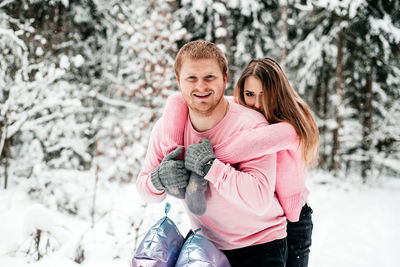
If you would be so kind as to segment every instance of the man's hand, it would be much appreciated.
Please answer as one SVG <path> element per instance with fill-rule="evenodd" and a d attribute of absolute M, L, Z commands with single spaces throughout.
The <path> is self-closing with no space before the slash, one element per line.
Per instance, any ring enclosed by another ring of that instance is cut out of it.
<path fill-rule="evenodd" d="M 198 175 L 204 177 L 208 172 L 213 162 L 216 157 L 213 151 L 212 143 L 207 138 L 203 138 L 198 144 L 193 144 L 188 146 L 185 156 L 185 166 L 187 170 L 194 172 Z"/>
<path fill-rule="evenodd" d="M 174 160 L 183 152 L 183 147 L 178 147 L 173 151 L 166 156 L 164 158 L 158 167 L 151 172 L 151 181 L 156 189 L 161 190 L 165 190 L 169 194 L 181 199 L 185 199 L 185 190 L 188 184 L 189 176 L 189 172 L 186 170 L 185 165 L 183 160 Z"/>

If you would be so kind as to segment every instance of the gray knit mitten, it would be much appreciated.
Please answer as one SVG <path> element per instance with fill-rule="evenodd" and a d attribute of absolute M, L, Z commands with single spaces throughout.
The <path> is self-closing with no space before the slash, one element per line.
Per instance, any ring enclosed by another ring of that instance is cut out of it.
<path fill-rule="evenodd" d="M 152 171 L 150 177 L 152 183 L 156 189 L 161 190 L 165 190 L 169 194 L 178 198 L 183 199 L 185 198 L 185 190 L 188 184 L 189 178 L 189 172 L 186 170 L 185 165 L 183 160 L 174 160 L 183 152 L 183 147 L 178 147 L 173 151 L 166 156 L 164 158 L 158 167 Z"/>
<path fill-rule="evenodd" d="M 207 188 L 208 182 L 204 177 L 200 176 L 193 172 L 192 172 L 189 179 L 189 183 L 186 189 L 185 197 L 186 203 L 189 209 L 192 213 L 196 215 L 201 216 L 205 213 L 206 209 L 206 199 L 205 192 Z"/>
<path fill-rule="evenodd" d="M 203 138 L 198 144 L 192 144 L 188 146 L 185 156 L 185 165 L 186 169 L 196 173 L 197 174 L 204 177 L 207 173 L 213 161 L 216 157 L 213 151 L 213 148 L 211 143 L 207 138 Z"/>

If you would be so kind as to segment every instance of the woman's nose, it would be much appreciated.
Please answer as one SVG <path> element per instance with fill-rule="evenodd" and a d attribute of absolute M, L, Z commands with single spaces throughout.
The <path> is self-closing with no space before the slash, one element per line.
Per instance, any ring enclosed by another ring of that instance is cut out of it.
<path fill-rule="evenodd" d="M 262 106 L 262 100 L 261 99 L 257 97 L 256 100 L 254 107 L 258 109 L 260 109 Z"/>

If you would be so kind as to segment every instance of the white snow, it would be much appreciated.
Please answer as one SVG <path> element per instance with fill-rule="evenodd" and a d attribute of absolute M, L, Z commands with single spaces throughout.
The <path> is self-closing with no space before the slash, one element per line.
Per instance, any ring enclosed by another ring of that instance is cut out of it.
<path fill-rule="evenodd" d="M 227 14 L 227 10 L 224 4 L 216 2 L 217 3 L 213 3 L 213 5 L 212 5 L 215 12 L 219 13 L 217 14 L 225 15 Z"/>
<path fill-rule="evenodd" d="M 400 202 L 400 180 L 398 179 L 381 186 L 367 186 L 353 185 L 339 181 L 337 185 L 321 185 L 315 182 L 311 186 L 310 200 L 314 211 L 313 215 L 314 227 L 310 261 L 309 267 L 317 266 L 369 267 L 381 266 L 389 267 L 398 266 L 397 254 L 400 250 L 400 243 L 396 240 L 400 239 L 400 230 L 398 226 L 400 219 L 400 210 L 398 206 Z"/>
<path fill-rule="evenodd" d="M 68 69 L 70 66 L 69 58 L 65 55 L 63 55 L 60 60 L 60 67 L 66 69 Z"/>
<path fill-rule="evenodd" d="M 35 51 L 36 56 L 42 56 L 44 53 L 43 49 L 41 47 L 37 47 L 36 52 Z"/>
<path fill-rule="evenodd" d="M 72 58 L 73 64 L 76 66 L 74 67 L 79 67 L 83 65 L 84 61 L 84 59 L 82 55 L 79 54 L 75 56 Z"/>
<path fill-rule="evenodd" d="M 372 33 L 378 36 L 382 34 L 383 33 L 387 34 L 388 37 L 389 35 L 390 40 L 396 43 L 400 43 L 400 29 L 397 27 L 393 25 L 393 23 L 388 15 L 385 15 L 383 19 L 370 18 L 370 24 L 372 29 Z"/>
<path fill-rule="evenodd" d="M 227 32 L 226 28 L 220 27 L 218 28 L 217 28 L 215 32 L 215 36 L 218 38 L 221 38 L 227 36 L 228 32 Z"/>
<path fill-rule="evenodd" d="M 2 189 L 0 196 L 0 267 L 22 266 L 47 267 L 54 266 L 97 266 L 130 266 L 131 257 L 147 229 L 164 215 L 164 203 L 144 205 L 137 194 L 133 183 L 122 185 L 115 183 L 98 184 L 95 223 L 92 229 L 90 217 L 83 215 L 90 214 L 93 177 L 90 173 L 79 173 L 59 170 L 51 173 L 54 177 L 63 177 L 63 183 L 71 197 L 79 200 L 79 205 L 86 208 L 87 212 L 81 212 L 79 216 L 73 216 L 57 210 L 54 206 L 48 207 L 31 198 L 25 193 L 23 184 L 18 185 L 14 184 L 7 190 Z M 310 257 L 310 267 L 366 267 L 371 266 L 390 267 L 397 266 L 397 254 L 400 249 L 400 229 L 398 225 L 400 214 L 398 206 L 400 202 L 400 180 L 395 178 L 381 178 L 371 182 L 367 185 L 362 185 L 359 177 L 350 177 L 337 179 L 324 172 L 312 172 L 309 181 L 311 207 L 314 211 L 313 216 L 314 227 L 313 240 Z M 27 250 L 33 246 L 36 229 L 41 229 L 43 233 L 42 238 L 50 241 L 51 248 L 38 262 L 27 256 Z M 189 229 L 189 224 L 179 200 L 167 197 L 167 201 L 173 205 L 168 215 L 177 225 L 184 236 Z M 72 260 L 83 247 L 85 260 L 79 265 Z M 72 183 L 78 189 L 80 182 L 86 190 L 71 190 Z"/>

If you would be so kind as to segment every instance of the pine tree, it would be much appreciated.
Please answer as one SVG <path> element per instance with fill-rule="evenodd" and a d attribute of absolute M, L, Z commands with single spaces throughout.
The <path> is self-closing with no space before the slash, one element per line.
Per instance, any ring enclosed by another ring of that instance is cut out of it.
<path fill-rule="evenodd" d="M 336 95 L 334 90 L 335 80 L 336 56 L 337 52 L 335 40 L 335 24 L 330 12 L 321 7 L 317 6 L 310 0 L 305 3 L 295 5 L 296 12 L 293 12 L 294 28 L 289 27 L 290 35 L 290 41 L 292 48 L 289 52 L 285 62 L 285 64 L 289 78 L 294 87 L 310 106 L 315 113 L 320 132 L 320 157 L 319 166 L 324 168 L 331 169 L 332 152 L 334 151 L 332 144 L 333 134 L 333 130 L 337 128 L 337 123 L 334 117 L 334 108 L 330 103 L 340 103 L 339 99 Z"/>
<path fill-rule="evenodd" d="M 75 52 L 72 48 L 74 43 L 80 40 L 82 34 L 72 18 L 74 0 L 67 3 L 61 1 L 39 2 L 22 1 L 22 3 L 11 1 L 2 6 L 2 11 L 9 16 L 3 25 L 9 33 L 18 33 L 14 39 L 15 49 L 21 49 L 20 56 L 15 56 L 16 62 L 23 57 L 25 64 L 13 64 L 7 61 L 5 66 L 11 66 L 9 73 L 5 73 L 5 81 L 9 83 L 3 96 L 9 97 L 7 106 L 10 114 L 7 120 L 8 126 L 7 139 L 12 139 L 10 154 L 17 169 L 16 175 L 30 176 L 34 165 L 44 163 L 49 167 L 80 168 L 85 168 L 92 158 L 88 152 L 85 137 L 87 122 L 82 118 L 92 111 L 84 106 L 83 102 L 86 98 L 84 92 L 75 89 L 80 87 L 72 78 L 72 69 L 79 65 Z M 43 17 L 42 14 L 50 14 Z"/>
<path fill-rule="evenodd" d="M 180 23 L 174 20 L 173 13 L 173 7 L 170 3 L 163 1 L 137 1 L 98 1 L 96 8 L 100 18 L 98 27 L 103 29 L 95 34 L 94 38 L 99 45 L 97 50 L 90 50 L 93 54 L 89 66 L 95 66 L 99 74 L 92 79 L 93 105 L 97 111 L 93 120 L 96 124 L 95 136 L 99 144 L 100 178 L 129 182 L 138 175 L 146 150 L 147 142 L 151 127 L 156 119 L 161 115 L 161 109 L 166 97 L 175 89 L 174 56 L 177 51 L 176 41 L 185 33 Z"/>
<path fill-rule="evenodd" d="M 25 82 L 28 76 L 27 74 L 28 62 L 27 47 L 16 31 L 10 28 L 9 21 L 12 20 L 7 13 L 0 9 L 0 93 L 0 162 L 4 167 L 0 172 L 4 178 L 4 188 L 7 188 L 8 180 L 8 171 L 11 145 L 13 134 L 12 129 L 10 130 L 10 126 L 16 122 L 14 118 L 15 114 L 15 109 L 18 104 L 18 91 L 24 90 Z M 25 25 L 20 24 L 19 20 L 14 20 L 14 22 L 19 27 L 23 28 Z"/>
<path fill-rule="evenodd" d="M 385 114 L 389 106 L 393 106 L 393 102 L 388 100 L 398 99 L 395 89 L 399 79 L 393 78 L 398 70 L 398 24 L 395 9 L 397 2 L 335 1 L 324 2 L 318 1 L 306 1 L 306 5 L 296 5 L 299 11 L 296 15 L 297 24 L 302 30 L 290 40 L 293 47 L 288 56 L 286 62 L 295 85 L 315 110 L 321 135 L 321 149 L 320 166 L 334 171 L 337 176 L 343 170 L 361 170 L 363 178 L 371 175 L 369 170 L 373 166 L 372 155 L 376 155 L 374 136 L 381 136 L 377 139 L 395 140 L 385 134 L 377 134 L 382 127 L 375 128 L 374 123 L 382 122 L 383 115 L 378 115 L 381 110 Z M 383 82 L 390 75 L 392 84 L 388 86 Z M 385 159 L 380 161 L 391 162 L 386 154 Z M 395 98 L 387 98 L 385 94 L 389 94 Z M 392 140 L 389 144 L 396 144 Z M 383 96 L 384 100 L 379 98 Z"/>
<path fill-rule="evenodd" d="M 388 111 L 392 109 L 398 96 L 398 86 L 400 78 L 394 78 L 399 68 L 399 48 L 400 40 L 399 35 L 400 31 L 399 16 L 395 11 L 399 6 L 398 1 L 367 1 L 357 9 L 356 15 L 351 20 L 349 26 L 349 39 L 347 48 L 350 55 L 346 68 L 350 69 L 348 80 L 349 95 L 351 105 L 361 113 L 359 119 L 362 126 L 362 137 L 357 152 L 354 156 L 354 161 L 360 165 L 361 175 L 365 183 L 368 177 L 378 174 L 375 170 L 389 167 L 391 171 L 399 171 L 391 165 L 385 166 L 383 158 L 390 161 L 396 159 L 396 153 L 390 153 L 378 152 L 377 144 L 382 140 L 395 140 L 394 136 L 391 132 L 386 132 Z M 394 107 L 392 120 L 396 121 L 398 111 Z M 388 77 L 393 77 L 390 82 L 388 86 Z M 391 141 L 392 145 L 396 143 Z"/>

